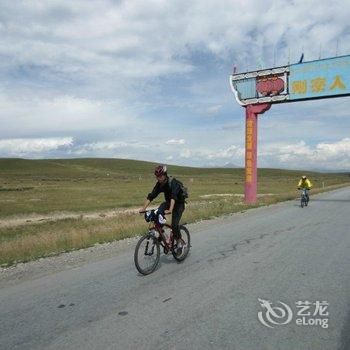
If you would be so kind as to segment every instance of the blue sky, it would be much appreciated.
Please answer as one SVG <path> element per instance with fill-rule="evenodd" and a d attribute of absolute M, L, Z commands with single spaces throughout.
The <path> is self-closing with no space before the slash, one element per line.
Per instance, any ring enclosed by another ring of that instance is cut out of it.
<path fill-rule="evenodd" d="M 0 157 L 51 158 L 96 157 L 130 158 L 164 163 L 197 166 L 224 166 L 228 164 L 242 166 L 244 159 L 244 109 L 237 104 L 230 89 L 228 78 L 234 64 L 242 71 L 271 66 L 297 62 L 303 51 L 306 61 L 350 53 L 350 29 L 348 22 L 350 3 L 337 1 L 331 3 L 323 1 L 127 1 L 1 1 L 0 7 Z M 350 169 L 350 97 L 338 99 L 275 105 L 259 119 L 259 166 L 268 167 L 326 169 Z"/>

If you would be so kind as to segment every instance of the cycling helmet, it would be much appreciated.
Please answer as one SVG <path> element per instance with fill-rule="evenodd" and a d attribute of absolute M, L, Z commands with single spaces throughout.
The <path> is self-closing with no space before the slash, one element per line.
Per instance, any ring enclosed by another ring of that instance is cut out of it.
<path fill-rule="evenodd" d="M 304 179 L 308 178 L 304 175 L 302 177 L 302 179 L 306 180 Z"/>
<path fill-rule="evenodd" d="M 156 167 L 154 172 L 155 176 L 157 176 L 166 175 L 167 173 L 167 169 L 166 165 L 160 165 Z"/>

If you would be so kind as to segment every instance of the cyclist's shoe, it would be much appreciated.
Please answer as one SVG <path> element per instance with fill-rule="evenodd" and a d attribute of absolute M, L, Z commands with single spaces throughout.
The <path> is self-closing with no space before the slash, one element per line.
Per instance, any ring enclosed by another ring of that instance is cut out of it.
<path fill-rule="evenodd" d="M 177 256 L 180 256 L 182 253 L 186 245 L 181 236 L 181 234 L 178 236 L 174 236 L 174 250 Z"/>
<path fill-rule="evenodd" d="M 181 256 L 182 252 L 183 252 L 183 248 L 181 243 L 179 243 L 174 246 L 174 251 L 177 256 Z"/>

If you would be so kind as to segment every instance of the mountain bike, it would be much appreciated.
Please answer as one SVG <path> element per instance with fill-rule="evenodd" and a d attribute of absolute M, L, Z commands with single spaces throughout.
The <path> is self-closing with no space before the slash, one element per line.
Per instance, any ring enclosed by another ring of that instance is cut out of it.
<path fill-rule="evenodd" d="M 180 233 L 180 237 L 176 239 L 170 225 L 166 224 L 161 224 L 159 221 L 159 215 L 156 210 L 150 210 L 139 213 L 144 213 L 145 220 L 150 223 L 148 232 L 140 238 L 135 248 L 134 258 L 134 262 L 137 269 L 142 275 L 147 275 L 155 271 L 159 263 L 161 246 L 165 255 L 167 255 L 170 251 L 176 261 L 181 262 L 185 260 L 189 252 L 191 246 L 190 243 L 190 234 L 185 225 L 179 225 Z"/>
<path fill-rule="evenodd" d="M 299 188 L 300 191 L 301 189 L 301 200 L 300 198 L 301 204 L 301 208 L 303 208 L 303 207 L 308 205 L 309 199 L 309 197 L 307 193 L 307 189 L 305 188 Z"/>

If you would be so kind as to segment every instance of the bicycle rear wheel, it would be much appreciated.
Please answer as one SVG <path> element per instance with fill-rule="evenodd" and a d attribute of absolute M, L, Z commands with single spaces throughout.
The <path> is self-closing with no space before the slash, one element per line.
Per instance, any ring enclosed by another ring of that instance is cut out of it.
<path fill-rule="evenodd" d="M 152 236 L 148 234 L 140 238 L 136 246 L 134 256 L 134 262 L 137 269 L 142 275 L 147 275 L 153 272 L 156 268 L 159 262 L 160 256 L 160 247 L 157 238 Z"/>
<path fill-rule="evenodd" d="M 191 246 L 190 241 L 190 234 L 188 230 L 185 226 L 181 225 L 180 226 L 181 239 L 173 239 L 172 242 L 172 249 L 171 247 L 172 254 L 175 260 L 179 262 L 185 260 L 189 252 Z"/>

